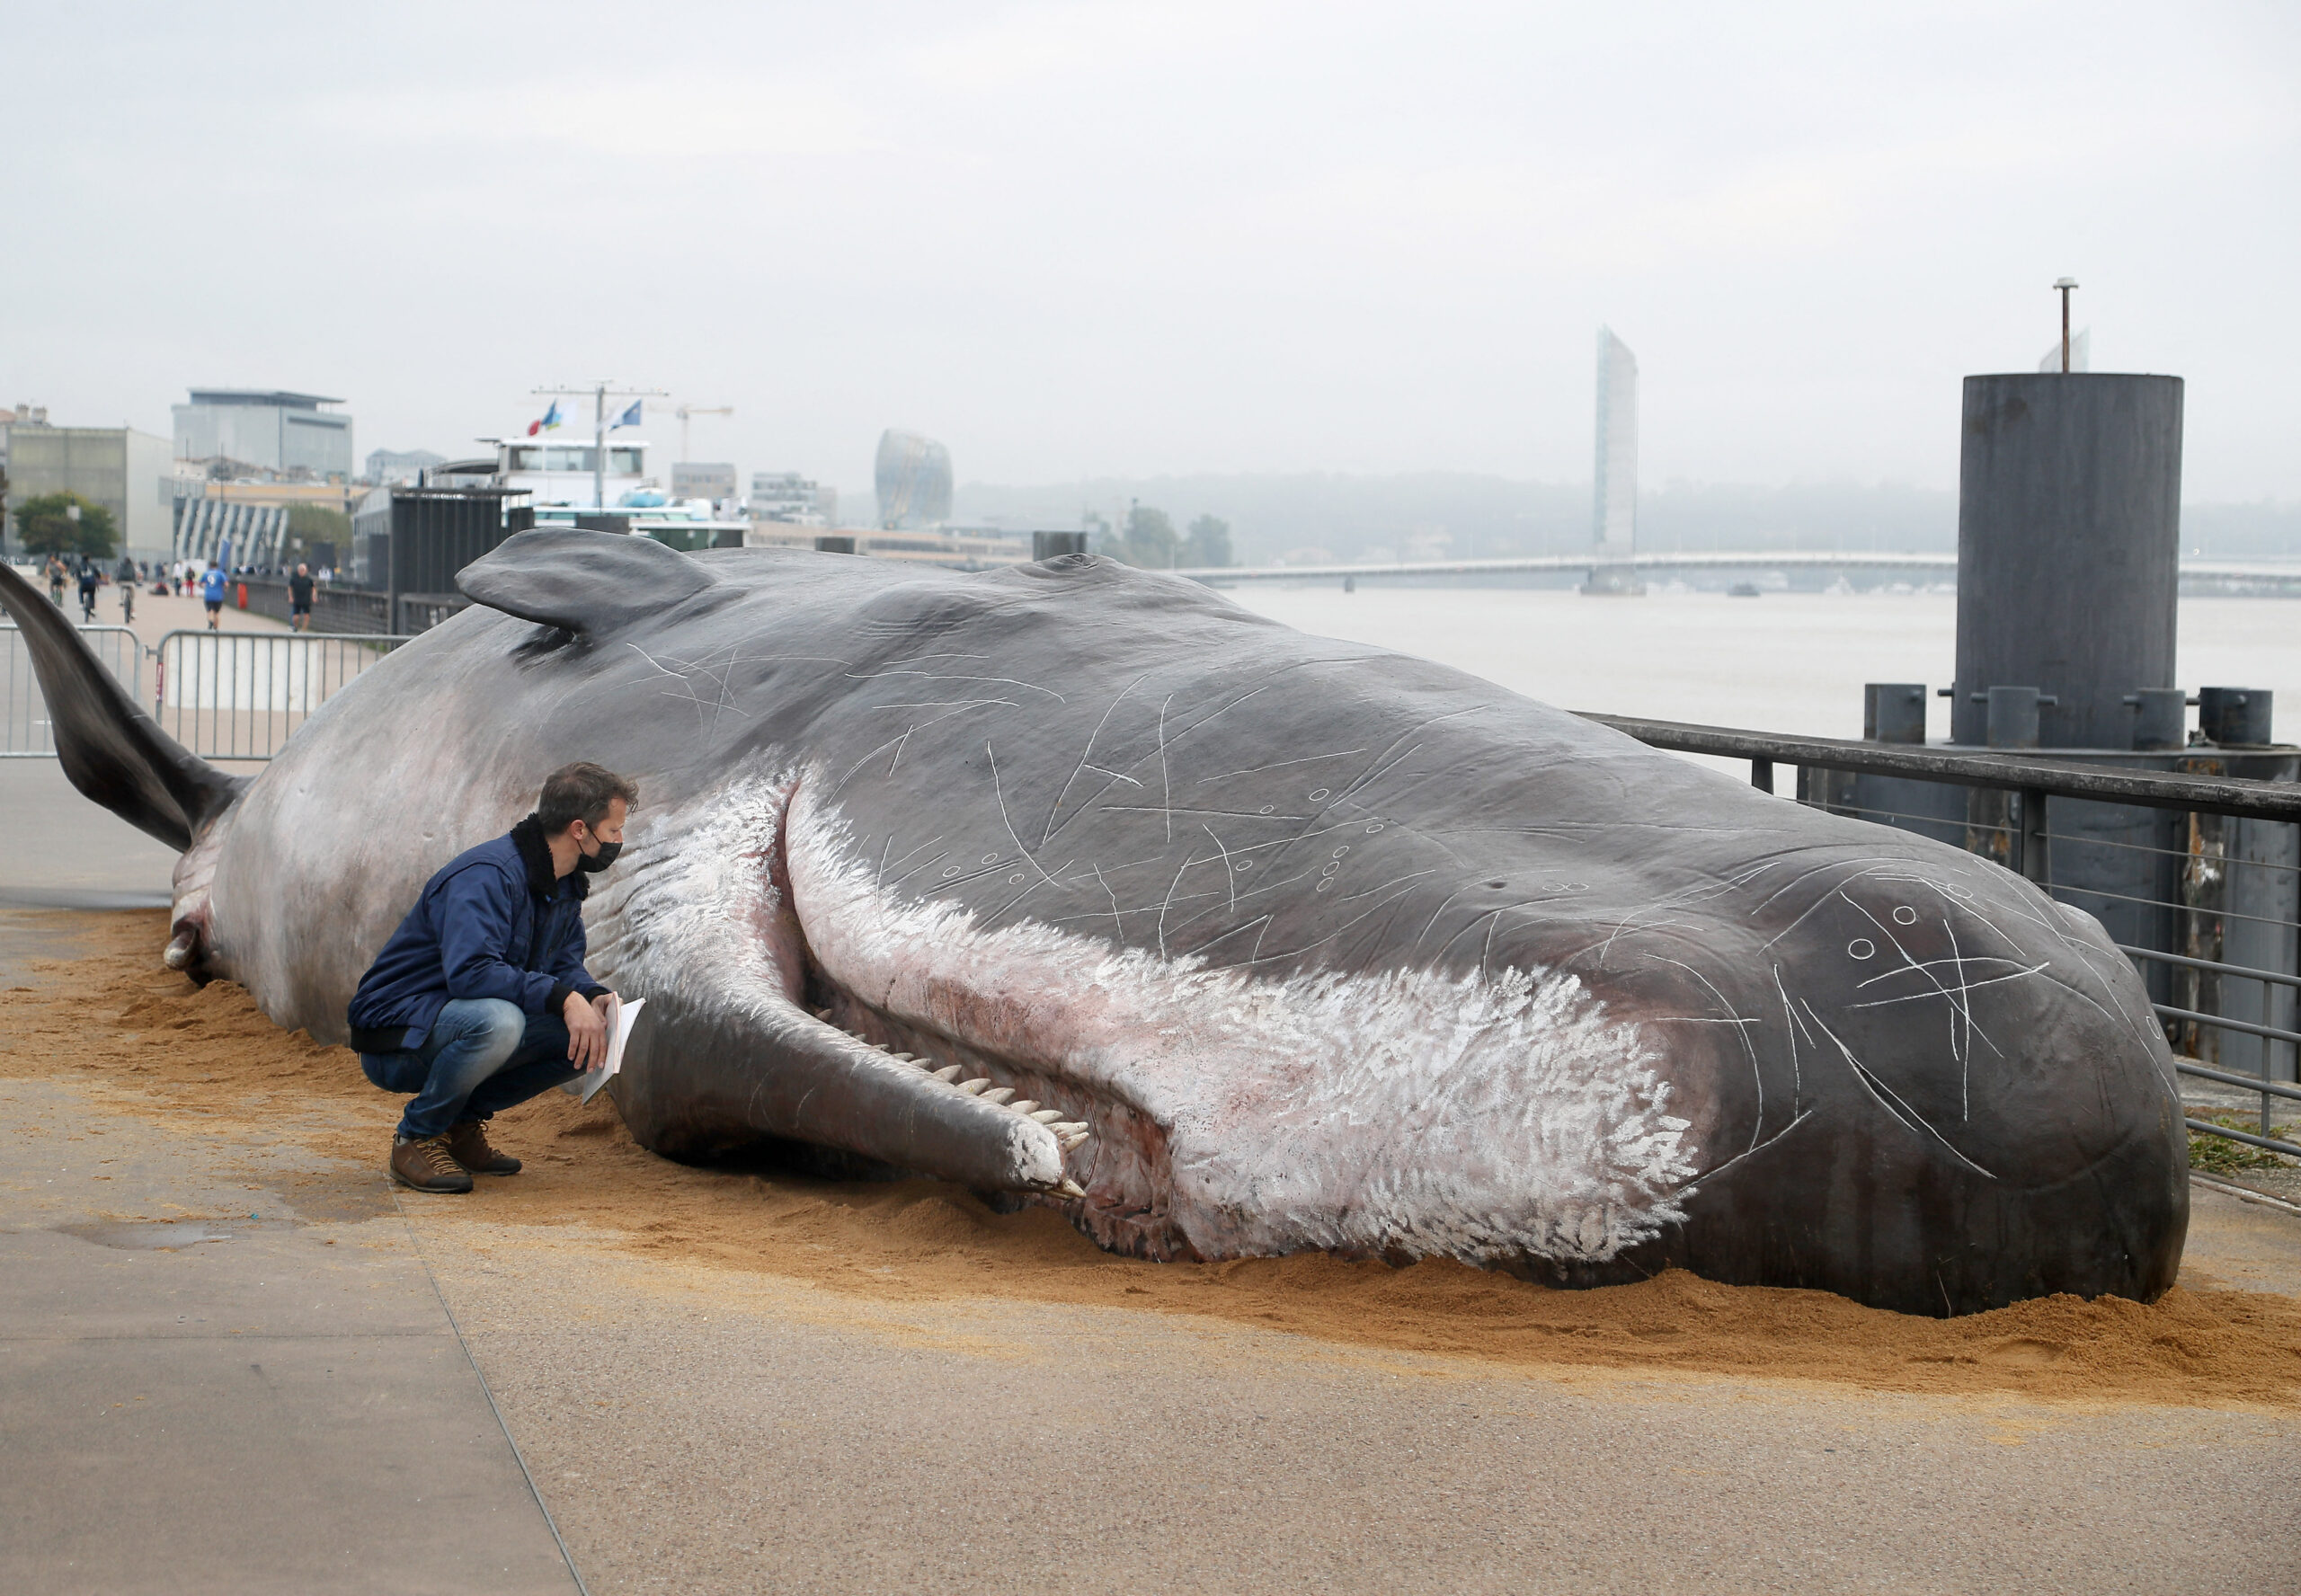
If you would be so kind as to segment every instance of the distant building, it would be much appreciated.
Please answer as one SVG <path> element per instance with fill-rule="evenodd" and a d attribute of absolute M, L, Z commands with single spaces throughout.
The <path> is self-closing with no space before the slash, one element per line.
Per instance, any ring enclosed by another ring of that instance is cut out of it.
<path fill-rule="evenodd" d="M 732 463 L 716 463 L 680 461 L 671 466 L 671 497 L 681 500 L 706 500 L 715 503 L 737 498 L 737 469 Z"/>
<path fill-rule="evenodd" d="M 385 486 L 416 483 L 424 473 L 445 463 L 445 457 L 428 450 L 395 451 L 378 449 L 369 452 L 366 462 L 365 481 Z"/>
<path fill-rule="evenodd" d="M 219 497 L 187 496 L 175 500 L 170 542 L 170 557 L 200 563 L 271 568 L 280 563 L 289 531 L 289 505 L 258 503 Z"/>
<path fill-rule="evenodd" d="M 58 427 L 20 421 L 7 426 L 7 503 L 10 510 L 30 498 L 68 492 L 111 511 L 124 552 L 138 559 L 166 558 L 177 482 L 170 440 L 127 428 Z"/>
<path fill-rule="evenodd" d="M 751 478 L 749 509 L 752 520 L 812 526 L 834 526 L 838 519 L 838 491 L 795 473 L 755 472 Z"/>
<path fill-rule="evenodd" d="M 49 408 L 44 404 L 18 404 L 15 410 L 0 410 L 0 473 L 7 469 L 7 436 L 11 428 L 19 423 L 32 428 L 42 428 L 49 423 Z"/>
<path fill-rule="evenodd" d="M 877 515 L 881 528 L 911 530 L 929 528 L 950 519 L 954 480 L 950 457 L 944 445 L 919 434 L 892 430 L 884 432 L 876 451 L 875 474 Z"/>
<path fill-rule="evenodd" d="M 8 440 L 11 429 L 17 424 L 31 426 L 48 426 L 48 413 L 45 407 L 19 403 L 14 409 L 0 409 L 0 472 L 5 472 L 8 459 Z"/>
<path fill-rule="evenodd" d="M 193 461 L 225 460 L 266 472 L 350 481 L 354 474 L 352 417 L 321 408 L 343 403 L 339 399 L 281 391 L 193 389 L 188 403 L 173 407 L 176 458 Z"/>
<path fill-rule="evenodd" d="M 1638 442 L 1637 364 L 1633 353 L 1609 328 L 1600 327 L 1597 342 L 1596 412 L 1594 511 L 1594 563 L 1586 593 L 1633 594 L 1642 591 L 1630 562 L 1635 542 Z"/>

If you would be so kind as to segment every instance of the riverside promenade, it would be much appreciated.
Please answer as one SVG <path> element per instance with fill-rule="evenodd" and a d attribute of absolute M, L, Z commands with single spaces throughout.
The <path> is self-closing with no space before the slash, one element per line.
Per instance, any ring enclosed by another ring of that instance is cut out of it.
<path fill-rule="evenodd" d="M 686 1170 L 633 1148 L 611 1113 L 551 1095 L 497 1127 L 529 1169 L 462 1199 L 396 1193 L 381 1170 L 395 1102 L 368 1089 L 349 1053 L 278 1033 L 225 983 L 199 991 L 159 966 L 171 855 L 71 793 L 51 760 L 0 761 L 13 835 L 0 878 L 0 1587 L 55 1592 L 1369 1592 L 2262 1590 L 2301 1583 L 2288 1503 L 2301 1423 L 2301 1217 L 2199 1188 L 2179 1304 L 2039 1306 L 1947 1325 L 1859 1310 L 1814 1293 L 1742 1293 L 1679 1276 L 1616 1293 L 1533 1293 L 1488 1275 L 1298 1262 L 1169 1267 L 1100 1255 L 1046 1214 L 999 1216 L 943 1187 L 836 1185 L 765 1170 Z"/>

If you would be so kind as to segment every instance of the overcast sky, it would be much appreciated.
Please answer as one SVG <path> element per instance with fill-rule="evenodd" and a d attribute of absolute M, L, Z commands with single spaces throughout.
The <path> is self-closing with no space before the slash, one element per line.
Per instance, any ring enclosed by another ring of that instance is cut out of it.
<path fill-rule="evenodd" d="M 736 413 L 696 421 L 694 454 L 866 487 L 877 432 L 905 425 L 946 441 L 962 480 L 1029 483 L 1108 474 L 1460 469 L 1570 482 L 1589 476 L 1595 329 L 1611 324 L 1641 362 L 1645 482 L 1843 480 L 1954 486 L 1959 376 L 2032 367 L 2058 330 L 2051 280 L 2074 274 L 2097 369 L 2170 371 L 2188 377 L 2187 498 L 2301 496 L 2295 270 L 2301 235 L 2301 6 L 2266 4 L 1581 5 L 1409 4 L 611 5 L 0 3 L 9 116 L 0 147 L 0 403 L 47 403 L 56 421 L 166 430 L 188 385 L 287 386 L 347 397 L 360 446 L 459 450 L 536 414 L 533 386 L 609 376 Z M 659 414 L 647 433 L 671 457 L 678 426 Z"/>

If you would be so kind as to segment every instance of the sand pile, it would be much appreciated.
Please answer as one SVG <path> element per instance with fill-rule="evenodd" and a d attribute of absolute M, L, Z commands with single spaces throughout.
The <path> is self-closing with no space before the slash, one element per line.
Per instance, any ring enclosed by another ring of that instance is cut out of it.
<path fill-rule="evenodd" d="M 496 1121 L 494 1139 L 529 1160 L 528 1173 L 454 1201 L 458 1215 L 511 1226 L 579 1226 L 626 1253 L 735 1271 L 768 1272 L 880 1299 L 915 1301 L 992 1297 L 1216 1317 L 1344 1343 L 1470 1358 L 1507 1365 L 1657 1369 L 1823 1380 L 1868 1388 L 1939 1392 L 2005 1391 L 2066 1399 L 2301 1406 L 2301 1302 L 2270 1294 L 2178 1288 L 2155 1305 L 2057 1297 L 1949 1322 L 1903 1317 L 1819 1292 L 1721 1286 L 1676 1271 L 1634 1287 L 1557 1291 L 1447 1262 L 1401 1269 L 1315 1255 L 1198 1265 L 1148 1264 L 1105 1255 L 1045 1209 L 1001 1217 L 960 1191 L 926 1182 L 879 1185 L 684 1167 L 635 1145 L 604 1095 L 588 1109 L 555 1092 Z M 369 1088 L 351 1053 L 274 1027 L 228 982 L 197 989 L 157 966 L 164 915 L 108 916 L 95 934 L 99 953 L 43 969 L 37 985 L 0 993 L 0 1074 L 76 1079 L 113 1107 L 224 1135 L 282 1136 L 378 1173 L 399 1101 Z"/>

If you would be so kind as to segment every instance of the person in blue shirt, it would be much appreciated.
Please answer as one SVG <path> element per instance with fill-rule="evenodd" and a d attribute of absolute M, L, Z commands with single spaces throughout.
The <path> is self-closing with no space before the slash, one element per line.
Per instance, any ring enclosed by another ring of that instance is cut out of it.
<path fill-rule="evenodd" d="M 582 914 L 590 875 L 606 870 L 618 855 L 635 785 L 594 763 L 564 766 L 545 781 L 536 811 L 502 837 L 461 853 L 434 875 L 357 987 L 346 1016 L 364 1074 L 382 1090 L 413 1095 L 395 1133 L 388 1167 L 395 1179 L 420 1192 L 470 1192 L 473 1174 L 513 1175 L 521 1162 L 492 1148 L 484 1129 L 488 1118 L 605 1061 L 613 996 L 584 969 L 586 940 Z"/>
<path fill-rule="evenodd" d="M 210 564 L 200 580 L 200 594 L 206 608 L 208 630 L 219 630 L 219 616 L 225 600 L 227 584 L 227 575 L 220 565 Z"/>

